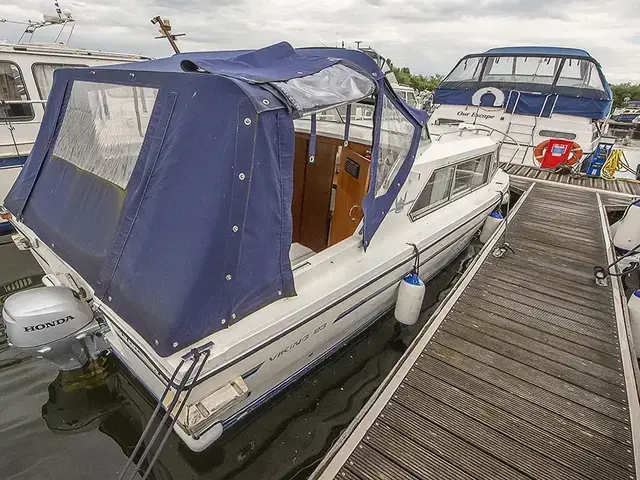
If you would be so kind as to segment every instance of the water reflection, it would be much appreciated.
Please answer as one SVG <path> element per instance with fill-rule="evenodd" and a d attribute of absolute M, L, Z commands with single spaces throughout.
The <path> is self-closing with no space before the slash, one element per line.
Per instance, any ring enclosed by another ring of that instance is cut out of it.
<path fill-rule="evenodd" d="M 196 479 L 305 479 L 398 360 L 429 316 L 428 311 L 415 326 L 402 328 L 388 315 L 332 356 L 327 362 L 225 433 L 221 439 L 202 453 L 191 452 L 172 434 L 149 478 L 161 480 Z M 14 413 L 0 420 L 0 450 L 7 453 L 8 465 L 1 465 L 10 478 L 106 478 L 116 478 L 139 438 L 156 404 L 144 388 L 112 354 L 99 359 L 74 372 L 58 372 L 42 360 L 28 359 L 19 368 L 7 361 L 14 349 L 4 347 L 0 362 L 0 410 L 5 411 L 7 401 L 11 402 Z M 471 247 L 428 285 L 424 308 L 431 309 L 458 275 L 464 262 L 473 255 L 477 247 Z M 40 399 L 41 417 L 37 419 L 33 401 L 19 402 L 33 394 Z M 3 395 L 9 387 L 4 381 L 10 377 L 16 380 L 8 396 Z M 28 459 L 34 455 L 41 455 L 35 464 Z M 7 342 L 0 331 L 0 342 Z"/>

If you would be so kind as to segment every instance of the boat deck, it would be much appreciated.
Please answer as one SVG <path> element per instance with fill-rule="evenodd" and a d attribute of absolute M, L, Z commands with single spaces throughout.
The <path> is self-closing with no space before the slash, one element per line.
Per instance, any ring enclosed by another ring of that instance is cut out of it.
<path fill-rule="evenodd" d="M 631 180 L 607 180 L 600 178 L 562 174 L 558 174 L 550 170 L 542 170 L 534 167 L 509 163 L 502 163 L 501 168 L 511 176 L 525 178 L 538 181 L 558 183 L 568 185 L 590 189 L 610 192 L 620 194 L 636 196 L 640 196 L 640 182 Z"/>
<path fill-rule="evenodd" d="M 507 240 L 514 250 L 497 259 L 492 253 L 502 241 L 495 234 L 404 356 L 317 469 L 312 478 L 465 480 L 550 479 L 634 480 L 638 472 L 638 399 L 631 342 L 619 280 L 607 280 L 607 286 L 595 286 L 593 265 L 606 265 L 613 257 L 600 193 L 536 182 L 524 194 L 510 217 Z"/>

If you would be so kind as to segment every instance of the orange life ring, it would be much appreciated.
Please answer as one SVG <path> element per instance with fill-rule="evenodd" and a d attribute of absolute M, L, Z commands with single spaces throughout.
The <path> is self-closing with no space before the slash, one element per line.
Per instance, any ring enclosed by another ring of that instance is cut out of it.
<path fill-rule="evenodd" d="M 573 165 L 581 159 L 583 155 L 583 150 L 581 146 L 576 142 L 572 142 L 572 144 L 569 157 L 565 163 L 568 165 Z M 534 157 L 540 166 L 543 162 L 546 150 L 551 140 L 545 140 L 537 145 L 534 150 Z"/>

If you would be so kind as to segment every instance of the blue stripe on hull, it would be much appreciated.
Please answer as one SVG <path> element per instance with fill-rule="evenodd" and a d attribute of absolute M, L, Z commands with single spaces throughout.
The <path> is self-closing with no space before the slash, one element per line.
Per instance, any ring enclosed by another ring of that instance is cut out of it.
<path fill-rule="evenodd" d="M 28 157 L 29 156 L 14 156 L 10 157 L 4 157 L 0 158 L 0 169 L 6 168 L 17 167 L 22 167 L 25 163 Z"/>

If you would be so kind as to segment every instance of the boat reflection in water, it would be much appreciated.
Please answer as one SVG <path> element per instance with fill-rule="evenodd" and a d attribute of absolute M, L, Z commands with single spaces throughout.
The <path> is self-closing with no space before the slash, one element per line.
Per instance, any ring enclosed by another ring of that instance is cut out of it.
<path fill-rule="evenodd" d="M 419 322 L 411 327 L 400 327 L 390 315 L 366 331 L 335 354 L 320 368 L 312 372 L 289 389 L 286 395 L 279 395 L 254 413 L 250 419 L 225 432 L 222 438 L 202 453 L 191 452 L 175 434 L 171 435 L 149 477 L 156 480 L 204 478 L 211 479 L 306 478 L 323 455 L 361 408 L 430 316 L 423 313 Z M 77 434 L 98 430 L 113 439 L 127 457 L 131 454 L 157 403 L 114 355 L 109 355 L 90 362 L 81 369 L 70 372 L 60 372 L 48 388 L 49 397 L 42 409 L 42 416 L 50 430 L 57 434 Z M 428 285 L 425 307 L 433 309 L 448 287 L 457 277 L 466 260 L 473 255 L 476 247 L 472 246 Z M 113 462 L 120 462 L 122 458 L 114 458 Z M 145 462 L 138 467 L 144 470 Z"/>

